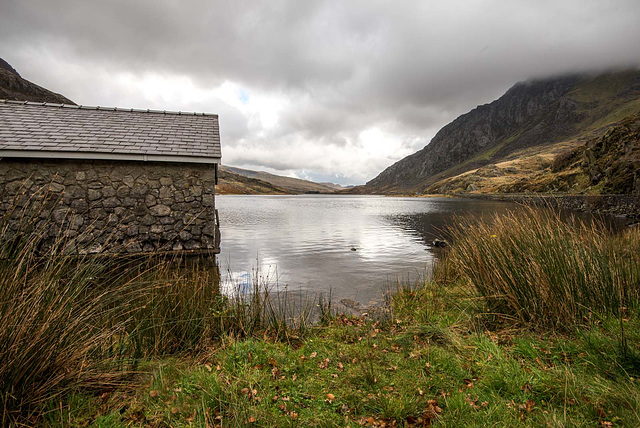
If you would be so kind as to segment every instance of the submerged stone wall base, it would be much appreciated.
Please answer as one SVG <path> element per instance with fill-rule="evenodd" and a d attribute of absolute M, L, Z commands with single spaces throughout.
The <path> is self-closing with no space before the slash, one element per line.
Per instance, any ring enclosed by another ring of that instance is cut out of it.
<path fill-rule="evenodd" d="M 0 215 L 4 215 L 8 223 L 8 231 L 13 234 L 24 233 L 27 224 L 45 231 L 44 241 L 51 244 L 62 237 L 66 240 L 65 246 L 68 251 L 79 254 L 96 253 L 135 253 L 169 251 L 190 251 L 205 250 L 217 252 L 219 245 L 219 232 L 216 225 L 215 197 L 215 171 L 213 165 L 174 163 L 17 159 L 4 158 L 0 160 Z"/>

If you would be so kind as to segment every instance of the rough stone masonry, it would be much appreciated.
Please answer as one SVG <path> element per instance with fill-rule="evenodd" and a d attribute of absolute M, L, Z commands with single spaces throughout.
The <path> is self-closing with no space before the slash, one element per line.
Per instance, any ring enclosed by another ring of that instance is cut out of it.
<path fill-rule="evenodd" d="M 60 249 L 75 254 L 121 253 L 196 252 L 219 253 L 219 232 L 215 200 L 215 186 L 221 155 L 218 115 L 212 114 L 126 109 L 0 100 L 0 233 L 4 241 L 10 243 L 17 239 L 37 237 L 43 251 Z"/>
<path fill-rule="evenodd" d="M 10 209 L 14 218 L 8 225 L 16 234 L 23 225 L 19 222 L 24 210 L 38 211 L 39 221 L 49 223 L 47 240 L 53 241 L 61 234 L 70 239 L 71 248 L 79 253 L 124 252 L 132 253 L 166 251 L 199 250 L 217 251 L 219 242 L 214 202 L 215 186 L 215 170 L 213 165 L 151 162 L 144 163 L 101 161 L 14 159 L 4 158 L 0 164 L 0 179 L 1 211 L 5 216 Z"/>

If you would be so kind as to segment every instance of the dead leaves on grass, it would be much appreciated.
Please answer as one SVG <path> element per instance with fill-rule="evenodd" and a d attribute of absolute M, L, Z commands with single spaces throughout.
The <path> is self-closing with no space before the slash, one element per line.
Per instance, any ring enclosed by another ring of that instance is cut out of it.
<path fill-rule="evenodd" d="M 409 427 L 429 427 L 432 425 L 433 421 L 440 417 L 443 412 L 442 408 L 440 408 L 437 401 L 432 399 L 433 400 L 428 400 L 427 405 L 422 415 L 416 416 L 407 416 L 401 425 Z M 368 417 L 363 417 L 359 419 L 358 423 L 360 426 L 371 427 L 394 427 L 398 426 L 398 422 L 396 419 L 384 418 L 378 418 L 372 416 Z"/>

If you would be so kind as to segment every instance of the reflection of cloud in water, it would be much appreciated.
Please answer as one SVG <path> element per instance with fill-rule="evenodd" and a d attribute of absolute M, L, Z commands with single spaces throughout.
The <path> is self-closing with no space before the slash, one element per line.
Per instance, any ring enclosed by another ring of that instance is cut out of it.
<path fill-rule="evenodd" d="M 257 285 L 262 290 L 266 289 L 269 290 L 283 288 L 279 286 L 281 277 L 277 268 L 277 259 L 272 258 L 262 260 L 256 259 L 257 268 L 254 264 L 250 270 L 237 270 L 233 269 L 229 260 L 222 269 L 220 288 L 221 293 L 227 296 L 241 295 L 253 293 Z"/>
<path fill-rule="evenodd" d="M 482 211 L 504 210 L 510 204 L 482 201 L 465 201 L 449 199 L 399 198 L 360 196 L 333 196 L 302 195 L 294 197 L 280 196 L 219 196 L 216 204 L 220 212 L 222 238 L 220 258 L 224 281 L 226 271 L 229 284 L 240 283 L 245 290 L 249 284 L 247 274 L 254 279 L 257 270 L 259 280 L 268 279 L 275 286 L 303 292 L 331 294 L 338 301 L 344 298 L 366 303 L 381 296 L 382 291 L 399 278 L 423 274 L 435 256 L 426 244 L 434 238 L 434 228 L 444 227 L 454 215 L 470 208 Z M 234 287 L 223 286 L 222 290 L 233 291 Z"/>

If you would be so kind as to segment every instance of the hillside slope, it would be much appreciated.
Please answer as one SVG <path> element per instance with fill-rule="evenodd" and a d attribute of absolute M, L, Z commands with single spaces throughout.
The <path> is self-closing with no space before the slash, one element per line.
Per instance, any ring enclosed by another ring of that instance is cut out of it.
<path fill-rule="evenodd" d="M 293 193 L 275 186 L 270 183 L 257 179 L 246 177 L 229 170 L 229 168 L 220 166 L 219 170 L 218 183 L 216 186 L 216 194 L 268 194 L 283 195 Z"/>
<path fill-rule="evenodd" d="M 453 177 L 487 167 L 491 170 L 485 173 L 501 175 L 500 169 L 491 168 L 498 163 L 520 159 L 523 155 L 542 156 L 543 161 L 539 165 L 527 164 L 533 171 L 546 168 L 560 150 L 583 145 L 588 141 L 603 135 L 607 128 L 630 115 L 640 112 L 640 70 L 630 70 L 598 75 L 580 74 L 518 83 L 497 100 L 489 104 L 480 106 L 443 127 L 427 146 L 418 152 L 395 163 L 355 192 L 374 193 L 417 193 L 436 192 Z M 455 186 L 456 190 L 476 190 L 462 188 Z M 451 187 L 444 186 L 443 191 L 450 191 Z"/>
<path fill-rule="evenodd" d="M 62 95 L 55 93 L 33 83 L 21 77 L 19 73 L 10 65 L 0 57 L 0 99 L 24 101 L 45 102 L 63 104 L 70 104 L 75 105 L 75 103 Z"/>
<path fill-rule="evenodd" d="M 255 171 L 238 168 L 235 167 L 225 166 L 224 169 L 233 173 L 241 175 L 245 177 L 256 179 L 269 183 L 274 186 L 283 189 L 292 194 L 315 193 L 334 193 L 337 189 L 325 184 L 321 184 L 305 180 L 272 174 L 262 171 Z"/>
<path fill-rule="evenodd" d="M 601 135 L 585 142 L 578 140 L 569 141 L 542 147 L 521 150 L 501 161 L 468 171 L 453 177 L 442 179 L 426 189 L 427 193 L 463 193 L 468 194 L 487 193 L 602 194 L 617 194 L 640 195 L 640 114 L 633 114 L 612 125 Z"/>

